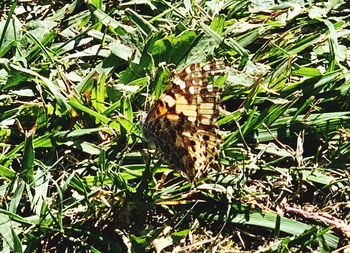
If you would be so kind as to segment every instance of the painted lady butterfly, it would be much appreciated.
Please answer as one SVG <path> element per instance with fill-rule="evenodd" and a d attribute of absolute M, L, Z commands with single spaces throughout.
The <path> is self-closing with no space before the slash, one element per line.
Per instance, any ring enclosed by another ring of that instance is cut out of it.
<path fill-rule="evenodd" d="M 217 133 L 218 127 L 215 123 L 219 113 L 219 105 L 220 101 L 219 94 L 221 90 L 217 87 L 208 84 L 208 77 L 213 76 L 224 75 L 226 67 L 223 62 L 214 60 L 201 67 L 200 63 L 191 64 L 180 72 L 173 73 L 170 79 L 170 84 L 156 102 L 152 104 L 147 115 L 141 116 L 141 124 L 144 135 L 150 143 L 155 145 L 162 153 L 167 160 L 181 170 L 185 177 L 192 181 L 198 180 L 209 168 L 220 169 L 218 161 L 221 139 L 220 135 Z"/>

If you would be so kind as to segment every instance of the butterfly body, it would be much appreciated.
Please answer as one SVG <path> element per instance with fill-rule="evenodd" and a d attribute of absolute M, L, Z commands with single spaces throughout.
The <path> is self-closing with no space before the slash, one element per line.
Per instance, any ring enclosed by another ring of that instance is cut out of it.
<path fill-rule="evenodd" d="M 217 132 L 218 128 L 215 122 L 219 114 L 220 94 L 220 88 L 208 84 L 208 76 L 225 75 L 225 65 L 221 62 L 214 60 L 203 66 L 197 63 L 191 64 L 180 72 L 175 72 L 170 79 L 170 83 L 158 100 L 151 105 L 150 109 L 141 122 L 144 135 L 149 142 L 155 145 L 169 162 L 179 168 L 189 180 L 197 180 L 211 167 L 215 169 L 219 169 L 218 159 L 221 141 L 220 136 Z"/>

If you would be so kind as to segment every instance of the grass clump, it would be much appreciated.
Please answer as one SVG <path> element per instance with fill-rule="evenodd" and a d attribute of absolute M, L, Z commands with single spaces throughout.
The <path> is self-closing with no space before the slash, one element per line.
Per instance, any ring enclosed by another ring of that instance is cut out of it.
<path fill-rule="evenodd" d="M 84 251 L 91 252 L 169 252 L 173 251 L 254 252 L 321 252 L 349 250 L 349 179 L 350 131 L 349 70 L 349 19 L 350 5 L 345 1 L 293 1 L 286 3 L 235 1 L 137 1 L 127 2 L 74 0 L 70 1 L 34 1 L 27 3 L 19 1 L 5 1 L 0 3 L 0 181 L 0 249 L 4 252 Z M 149 148 L 137 124 L 137 116 L 148 101 L 159 96 L 168 83 L 172 69 L 181 69 L 193 62 L 205 63 L 213 58 L 224 59 L 229 67 L 227 77 L 217 80 L 223 91 L 221 99 L 223 110 L 218 122 L 224 142 L 222 146 L 220 162 L 226 169 L 222 172 L 215 172 L 193 186 L 167 165 L 158 153 Z"/>

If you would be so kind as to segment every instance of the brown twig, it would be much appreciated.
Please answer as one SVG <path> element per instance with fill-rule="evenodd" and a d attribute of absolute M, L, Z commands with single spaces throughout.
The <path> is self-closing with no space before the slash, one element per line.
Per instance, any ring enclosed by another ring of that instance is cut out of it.
<path fill-rule="evenodd" d="M 331 226 L 332 226 L 340 231 L 348 238 L 350 238 L 350 225 L 344 223 L 343 221 L 332 216 L 327 214 L 317 213 L 306 211 L 296 208 L 285 206 L 286 211 L 298 214 L 308 219 L 317 220 L 317 221 L 321 221 Z"/>

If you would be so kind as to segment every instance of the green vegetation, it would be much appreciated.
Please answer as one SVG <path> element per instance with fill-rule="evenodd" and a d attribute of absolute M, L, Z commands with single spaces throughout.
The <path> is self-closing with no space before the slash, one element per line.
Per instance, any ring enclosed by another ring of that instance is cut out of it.
<path fill-rule="evenodd" d="M 314 1 L 293 0 L 289 2 L 228 0 L 222 1 L 133 1 L 127 2 L 94 0 L 48 1 L 6 1 L 0 1 L 0 222 L 0 252 L 190 252 L 322 252 L 350 250 L 350 171 L 350 73 L 350 3 L 344 0 Z M 216 84 L 222 87 L 222 113 L 218 122 L 224 140 L 220 161 L 226 169 L 221 172 L 212 172 L 208 177 L 194 184 L 189 183 L 163 160 L 159 153 L 148 147 L 137 123 L 137 116 L 151 99 L 157 97 L 166 86 L 172 69 L 180 70 L 191 62 L 209 62 L 212 58 L 223 59 L 229 67 L 228 75 L 216 79 Z"/>

